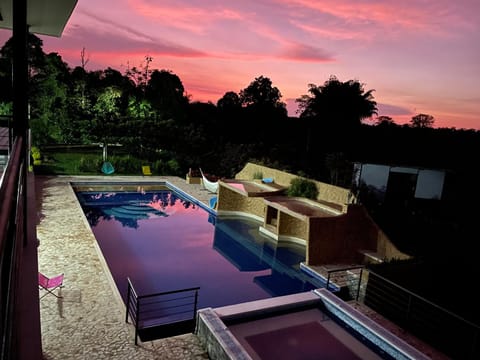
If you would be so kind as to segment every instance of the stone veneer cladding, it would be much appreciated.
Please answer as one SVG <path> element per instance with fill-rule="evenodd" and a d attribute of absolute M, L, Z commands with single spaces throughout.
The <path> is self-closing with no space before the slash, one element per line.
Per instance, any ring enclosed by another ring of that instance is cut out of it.
<path fill-rule="evenodd" d="M 285 172 L 280 170 L 273 169 L 268 167 L 251 163 L 247 163 L 243 169 L 238 173 L 236 174 L 235 179 L 244 180 L 254 180 L 254 174 L 261 173 L 264 178 L 273 178 L 275 183 L 286 187 L 290 186 L 291 181 L 296 178 L 303 178 L 303 177 Z M 344 209 L 346 205 L 353 202 L 354 198 L 348 189 L 343 188 L 329 184 L 309 179 L 311 181 L 315 183 L 319 193 L 317 199 L 319 201 L 323 201 L 333 203 L 340 207 L 340 209 Z"/>
<path fill-rule="evenodd" d="M 362 252 L 374 253 L 378 259 L 404 259 L 410 256 L 400 252 L 370 217 L 365 209 L 360 205 L 352 204 L 355 200 L 348 189 L 343 188 L 312 180 L 320 191 L 316 201 L 341 211 L 345 214 L 331 218 L 310 218 L 308 224 L 279 211 L 278 220 L 280 224 L 279 231 L 281 235 L 299 238 L 307 241 L 307 265 L 319 265 L 344 261 L 349 262 L 362 262 L 368 259 L 362 255 Z M 300 177 L 299 176 L 264 166 L 251 163 L 247 163 L 243 169 L 234 177 L 239 180 L 254 180 L 254 175 L 261 174 L 263 178 L 271 177 L 276 184 L 288 187 L 292 179 Z M 239 195 L 225 198 L 228 205 L 220 205 L 218 210 L 238 211 L 265 218 L 265 205 L 256 198 L 247 198 Z M 265 227 L 276 233 L 278 231 L 264 223 Z M 222 197 L 220 203 L 224 202 Z"/>
<path fill-rule="evenodd" d="M 263 197 L 249 197 L 245 196 L 223 186 L 219 186 L 219 191 L 217 209 L 218 212 L 224 211 L 228 211 L 241 212 L 254 215 L 260 218 L 263 218 L 265 214 L 265 205 Z"/>

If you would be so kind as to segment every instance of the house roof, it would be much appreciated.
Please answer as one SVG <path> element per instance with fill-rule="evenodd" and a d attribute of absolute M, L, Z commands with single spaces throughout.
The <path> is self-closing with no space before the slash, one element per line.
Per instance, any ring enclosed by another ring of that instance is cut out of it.
<path fill-rule="evenodd" d="M 78 1 L 79 0 L 27 0 L 27 23 L 29 26 L 29 32 L 39 34 L 60 37 Z M 12 29 L 13 24 L 12 7 L 13 1 L 19 0 L 0 0 L 0 28 L 8 29 Z"/>

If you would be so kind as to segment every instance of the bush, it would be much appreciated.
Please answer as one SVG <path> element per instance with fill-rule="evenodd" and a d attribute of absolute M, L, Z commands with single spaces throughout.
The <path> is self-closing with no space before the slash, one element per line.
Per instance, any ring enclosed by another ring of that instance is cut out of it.
<path fill-rule="evenodd" d="M 173 159 L 172 159 L 167 162 L 167 167 L 168 171 L 167 174 L 170 174 L 179 175 L 182 173 L 181 168 L 177 160 Z"/>
<path fill-rule="evenodd" d="M 287 190 L 287 195 L 294 197 L 304 197 L 309 199 L 316 200 L 318 196 L 318 190 L 315 183 L 311 180 L 300 178 L 295 178 L 291 180 L 290 186 Z"/>
<path fill-rule="evenodd" d="M 110 161 L 114 167 L 116 173 L 125 174 L 141 174 L 142 170 L 142 165 L 145 165 L 140 160 L 134 157 L 128 155 L 126 156 L 117 156 L 111 157 Z"/>
<path fill-rule="evenodd" d="M 87 173 L 95 173 L 100 171 L 102 165 L 102 161 L 101 158 L 97 157 L 93 158 L 94 157 L 81 157 L 78 162 L 78 166 L 74 166 L 74 172 Z"/>

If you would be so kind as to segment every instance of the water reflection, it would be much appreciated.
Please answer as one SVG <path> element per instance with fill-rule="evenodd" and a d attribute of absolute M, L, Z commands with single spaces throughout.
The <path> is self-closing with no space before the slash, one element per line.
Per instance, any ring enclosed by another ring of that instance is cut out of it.
<path fill-rule="evenodd" d="M 165 217 L 169 216 L 166 210 L 168 208 L 174 209 L 178 201 L 185 209 L 197 207 L 196 205 L 175 195 L 171 191 L 147 192 L 143 189 L 138 192 L 97 192 L 93 193 L 89 192 L 82 192 L 76 193 L 79 199 L 85 214 L 89 223 L 92 227 L 97 225 L 100 219 L 108 221 L 113 220 L 120 222 L 122 226 L 137 229 L 139 226 L 138 220 L 147 219 L 153 217 Z"/>
<path fill-rule="evenodd" d="M 199 307 L 216 307 L 310 290 L 319 286 L 314 286 L 311 278 L 299 269 L 299 263 L 305 259 L 305 246 L 280 245 L 259 232 L 259 222 L 242 218 L 217 218 L 204 209 L 178 196 L 169 190 L 156 191 L 101 193 L 86 192 L 77 194 L 121 295 L 126 296 L 126 280 L 129 276 L 140 295 L 200 286 Z"/>
<path fill-rule="evenodd" d="M 299 265 L 305 258 L 305 247 L 294 244 L 284 244 L 280 245 L 275 241 L 262 234 L 258 231 L 259 223 L 247 219 L 233 218 L 228 219 L 217 218 L 213 247 L 227 259 L 240 271 L 257 271 L 271 269 L 270 274 L 254 276 L 253 280 L 273 297 L 305 291 L 316 288 L 311 277 L 300 270 Z"/>

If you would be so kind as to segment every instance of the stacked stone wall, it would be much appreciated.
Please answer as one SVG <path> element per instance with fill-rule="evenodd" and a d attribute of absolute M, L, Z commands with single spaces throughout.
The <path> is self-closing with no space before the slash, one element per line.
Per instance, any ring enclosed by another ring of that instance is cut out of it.
<path fill-rule="evenodd" d="M 306 179 L 300 176 L 279 170 L 270 168 L 265 166 L 251 163 L 247 163 L 243 169 L 238 173 L 236 174 L 235 178 L 239 180 L 253 180 L 260 175 L 264 178 L 272 178 L 275 183 L 285 187 L 289 187 L 293 179 L 298 178 Z M 315 183 L 318 190 L 318 194 L 317 201 L 322 201 L 337 204 L 345 213 L 347 205 L 354 202 L 354 198 L 348 189 L 343 188 L 314 180 L 308 179 L 309 180 Z"/>
<path fill-rule="evenodd" d="M 308 223 L 305 221 L 296 218 L 283 212 L 279 212 L 280 219 L 279 220 L 280 227 L 279 231 L 279 235 L 289 236 L 298 238 L 308 241 Z"/>
<path fill-rule="evenodd" d="M 250 214 L 263 218 L 265 214 L 265 208 L 266 208 L 264 200 L 262 197 L 247 197 L 223 186 L 220 186 L 218 198 L 217 211 L 229 211 L 242 212 Z"/>

